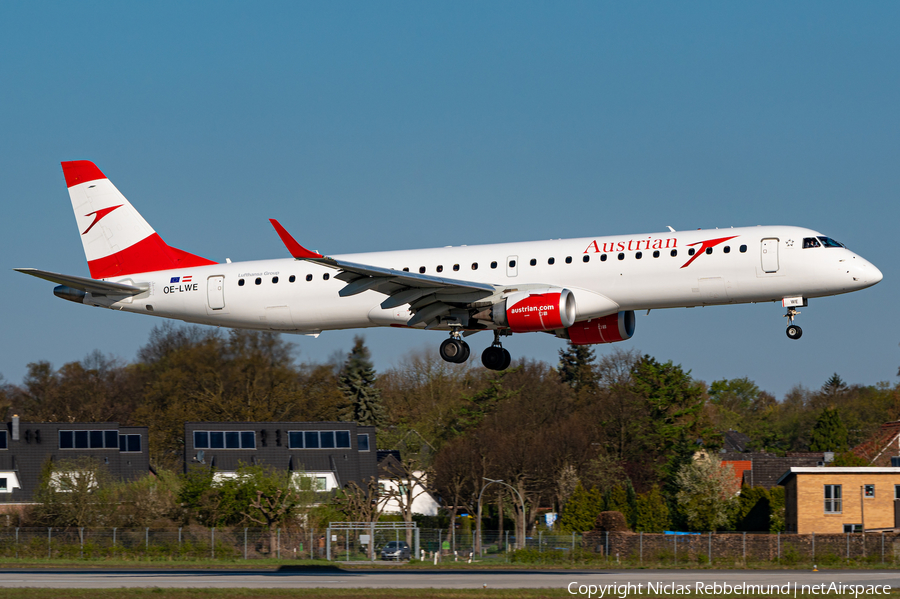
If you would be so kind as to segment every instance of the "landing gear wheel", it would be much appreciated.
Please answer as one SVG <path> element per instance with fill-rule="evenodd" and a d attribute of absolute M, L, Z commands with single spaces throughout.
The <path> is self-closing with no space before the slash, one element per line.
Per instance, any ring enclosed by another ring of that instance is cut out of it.
<path fill-rule="evenodd" d="M 485 367 L 491 370 L 502 370 L 509 364 L 509 353 L 501 347 L 495 346 L 487 347 L 482 354 L 482 362 Z"/>
<path fill-rule="evenodd" d="M 464 341 L 459 341 L 463 347 L 463 353 L 458 363 L 465 363 L 469 358 L 471 353 L 469 345 Z"/>
<path fill-rule="evenodd" d="M 506 370 L 510 366 L 511 362 L 511 356 L 509 352 L 505 349 L 502 350 L 504 358 L 503 364 L 499 370 Z"/>
<path fill-rule="evenodd" d="M 799 326 L 795 325 L 789 325 L 786 330 L 786 333 L 789 338 L 794 340 L 799 339 L 802 335 L 802 330 Z"/>
<path fill-rule="evenodd" d="M 455 363 L 461 363 L 468 357 L 469 353 L 467 344 L 455 338 L 445 339 L 440 346 L 439 352 L 442 359 L 448 362 Z"/>

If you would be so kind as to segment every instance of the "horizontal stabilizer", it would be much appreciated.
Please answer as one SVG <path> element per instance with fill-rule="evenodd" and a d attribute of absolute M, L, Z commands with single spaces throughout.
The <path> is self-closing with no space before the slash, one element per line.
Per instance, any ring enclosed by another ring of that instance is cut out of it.
<path fill-rule="evenodd" d="M 75 289 L 81 290 L 96 295 L 125 295 L 130 296 L 142 293 L 147 290 L 135 286 L 55 273 L 31 268 L 17 268 L 13 270 Z"/>

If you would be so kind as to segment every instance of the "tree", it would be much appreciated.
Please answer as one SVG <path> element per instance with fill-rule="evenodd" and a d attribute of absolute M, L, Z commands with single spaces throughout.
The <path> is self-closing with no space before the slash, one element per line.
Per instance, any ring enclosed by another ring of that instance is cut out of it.
<path fill-rule="evenodd" d="M 307 490 L 297 489 L 296 472 L 281 471 L 261 466 L 249 466 L 238 470 L 237 477 L 242 485 L 250 486 L 255 496 L 242 514 L 247 520 L 265 527 L 269 533 L 270 556 L 276 552 L 276 538 L 277 526 L 293 518 L 300 507 L 305 506 L 312 502 L 315 492 L 312 486 Z M 298 476 L 303 477 L 302 473 Z"/>
<path fill-rule="evenodd" d="M 810 451 L 827 451 L 842 452 L 848 450 L 848 431 L 841 419 L 839 412 L 834 408 L 826 408 L 820 415 L 815 424 L 812 431 L 809 447 Z"/>
<path fill-rule="evenodd" d="M 655 485 L 646 493 L 638 495 L 635 508 L 636 513 L 635 518 L 634 530 L 637 532 L 662 532 L 669 528 L 670 519 L 668 506 L 658 486 Z"/>
<path fill-rule="evenodd" d="M 711 456 L 705 459 L 697 459 L 683 466 L 676 475 L 676 483 L 678 490 L 676 497 L 677 504 L 689 529 L 696 531 L 709 531 L 718 529 L 727 523 L 733 505 L 736 500 L 737 484 L 733 469 L 730 465 L 722 465 L 717 457 Z"/>
<path fill-rule="evenodd" d="M 34 503 L 29 518 L 33 524 L 51 527 L 88 527 L 109 526 L 115 515 L 117 505 L 113 492 L 113 482 L 107 469 L 94 458 L 84 457 L 80 458 L 60 460 L 56 462 L 48 461 L 43 466 L 40 485 L 34 496 Z"/>
<path fill-rule="evenodd" d="M 769 531 L 771 520 L 771 502 L 768 490 L 760 486 L 753 487 L 743 486 L 738 497 L 735 513 L 735 521 L 734 530 L 759 532 L 760 531 Z"/>
<path fill-rule="evenodd" d="M 433 473 L 428 471 L 417 458 L 405 458 L 399 462 L 390 458 L 381 464 L 382 476 L 386 475 L 386 480 L 390 482 L 394 492 L 391 497 L 384 497 L 380 499 L 387 504 L 392 498 L 397 504 L 404 522 L 409 525 L 413 525 L 413 507 L 416 500 L 420 497 L 430 493 L 429 477 L 433 477 Z M 408 544 L 412 544 L 413 531 L 411 527 L 406 529 L 406 540 Z"/>
<path fill-rule="evenodd" d="M 594 350 L 589 345 L 576 345 L 570 342 L 567 346 L 559 350 L 560 361 L 557 368 L 561 381 L 577 392 L 595 392 L 597 385 L 597 377 L 593 365 L 595 358 Z"/>
<path fill-rule="evenodd" d="M 625 486 L 621 484 L 617 484 L 606 493 L 604 511 L 616 511 L 622 513 L 627 523 L 631 524 L 634 514 L 634 507 L 629 500 L 629 494 Z M 630 487 L 630 480 L 627 485 Z"/>
<path fill-rule="evenodd" d="M 585 532 L 593 529 L 596 518 L 604 509 L 604 500 L 599 490 L 595 487 L 588 490 L 579 483 L 563 507 L 558 523 L 560 531 L 564 533 L 575 532 Z"/>
<path fill-rule="evenodd" d="M 364 343 L 364 338 L 357 336 L 354 340 L 354 346 L 348 355 L 340 377 L 340 389 L 344 396 L 345 402 L 340 413 L 341 421 L 352 421 L 364 426 L 381 426 L 385 421 L 385 416 L 380 397 L 380 390 L 375 387 L 376 375 L 370 358 L 370 354 Z"/>

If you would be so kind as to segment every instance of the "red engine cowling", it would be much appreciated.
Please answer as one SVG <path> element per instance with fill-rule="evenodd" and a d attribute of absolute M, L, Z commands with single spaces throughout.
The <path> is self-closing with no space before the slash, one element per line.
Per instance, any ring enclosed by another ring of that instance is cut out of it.
<path fill-rule="evenodd" d="M 615 314 L 576 323 L 567 329 L 568 336 L 573 345 L 580 345 L 611 343 L 629 339 L 633 336 L 635 329 L 635 317 L 633 311 L 621 311 Z"/>
<path fill-rule="evenodd" d="M 552 289 L 531 291 L 515 294 L 507 298 L 505 313 L 509 328 L 514 332 L 528 332 L 545 331 L 571 327 L 575 322 L 575 296 L 567 289 Z"/>

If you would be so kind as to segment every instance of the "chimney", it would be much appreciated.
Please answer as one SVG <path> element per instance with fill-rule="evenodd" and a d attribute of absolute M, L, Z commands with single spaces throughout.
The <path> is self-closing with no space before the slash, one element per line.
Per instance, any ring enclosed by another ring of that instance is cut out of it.
<path fill-rule="evenodd" d="M 20 435 L 20 420 L 18 415 L 12 415 L 12 429 L 11 433 L 13 441 L 19 441 Z"/>

